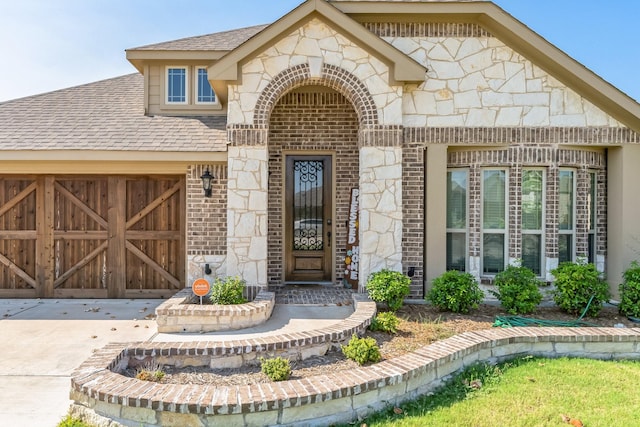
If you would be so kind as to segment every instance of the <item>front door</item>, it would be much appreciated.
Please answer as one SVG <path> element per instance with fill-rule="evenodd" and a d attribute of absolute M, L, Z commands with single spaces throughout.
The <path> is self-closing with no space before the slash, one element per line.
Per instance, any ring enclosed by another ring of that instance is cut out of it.
<path fill-rule="evenodd" d="M 332 220 L 333 216 L 332 203 L 332 157 L 327 155 L 320 156 L 292 155 L 286 157 L 285 238 L 285 282 L 321 282 L 332 281 Z"/>

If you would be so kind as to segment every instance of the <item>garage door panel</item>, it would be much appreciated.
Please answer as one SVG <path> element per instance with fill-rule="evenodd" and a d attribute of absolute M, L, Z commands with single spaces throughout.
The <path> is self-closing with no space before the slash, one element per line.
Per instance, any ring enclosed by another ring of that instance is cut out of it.
<path fill-rule="evenodd" d="M 156 179 L 143 182 L 127 182 L 128 203 L 127 212 L 127 230 L 179 231 L 181 218 L 180 205 L 180 191 L 182 187 L 182 183 L 175 180 Z"/>
<path fill-rule="evenodd" d="M 127 281 L 127 290 L 156 289 L 178 290 L 182 287 L 180 276 L 180 272 L 182 265 L 174 255 L 179 252 L 179 241 L 171 241 L 145 240 L 141 241 L 129 240 L 127 243 L 127 270 L 129 273 Z"/>
<path fill-rule="evenodd" d="M 18 289 L 25 290 L 35 290 L 35 284 L 35 240 L 1 240 L 0 245 L 0 290 L 14 290 Z"/>
<path fill-rule="evenodd" d="M 149 297 L 167 297 L 176 290 L 184 287 L 185 177 L 167 176 L 67 176 L 11 177 L 0 177 L 0 297 L 54 297 L 58 298 Z"/>
<path fill-rule="evenodd" d="M 72 179 L 56 180 L 55 187 L 55 229 L 67 231 L 78 230 L 84 231 L 93 230 L 107 230 L 108 201 L 107 197 L 108 193 L 107 180 L 103 179 L 88 180 Z"/>
<path fill-rule="evenodd" d="M 61 240 L 56 242 L 56 260 L 54 280 L 54 289 L 107 289 L 106 276 L 107 263 L 106 254 L 107 245 L 106 240 Z"/>
<path fill-rule="evenodd" d="M 36 203 L 36 190 L 37 186 L 33 179 L 5 177 L 0 180 L 0 296 L 10 295 L 14 292 L 22 297 L 35 296 L 35 262 L 36 240 L 36 221 L 35 217 Z"/>

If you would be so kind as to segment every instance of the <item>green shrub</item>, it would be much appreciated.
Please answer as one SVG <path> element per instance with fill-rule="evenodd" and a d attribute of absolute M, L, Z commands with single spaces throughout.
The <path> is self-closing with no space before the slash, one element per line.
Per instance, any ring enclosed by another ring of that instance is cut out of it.
<path fill-rule="evenodd" d="M 494 284 L 498 291 L 490 291 L 500 302 L 503 308 L 509 313 L 515 315 L 532 313 L 542 300 L 542 295 L 538 287 L 542 284 L 531 269 L 520 265 L 509 265 L 506 269 L 495 276 Z"/>
<path fill-rule="evenodd" d="M 380 331 L 392 334 L 397 334 L 397 328 L 400 322 L 397 316 L 392 312 L 381 312 L 376 315 L 372 320 L 371 324 L 368 328 L 372 331 Z"/>
<path fill-rule="evenodd" d="M 70 415 L 68 415 L 60 421 L 57 425 L 57 427 L 92 427 L 92 425 L 88 424 L 81 420 Z"/>
<path fill-rule="evenodd" d="M 623 283 L 619 286 L 621 301 L 620 300 L 619 310 L 620 314 L 627 316 L 640 317 L 640 265 L 637 261 L 633 261 L 628 269 L 623 274 Z"/>
<path fill-rule="evenodd" d="M 596 317 L 602 308 L 604 303 L 609 300 L 609 291 L 607 283 L 602 280 L 594 264 L 589 264 L 583 260 L 576 262 L 567 262 L 561 263 L 556 269 L 550 270 L 555 278 L 555 289 L 553 293 L 554 300 L 560 309 L 568 313 L 576 315 L 581 314 L 589 306 L 586 314 L 592 317 Z"/>
<path fill-rule="evenodd" d="M 402 307 L 404 298 L 409 295 L 411 279 L 407 276 L 399 272 L 386 269 L 383 269 L 370 275 L 366 285 L 368 294 L 373 301 L 381 303 L 386 303 L 390 310 L 396 311 Z"/>
<path fill-rule="evenodd" d="M 245 281 L 238 277 L 228 277 L 223 280 L 217 277 L 214 283 L 209 294 L 209 298 L 212 304 L 227 305 L 241 304 L 247 302 L 243 295 L 243 291 L 246 285 Z"/>
<path fill-rule="evenodd" d="M 355 361 L 360 365 L 363 365 L 367 363 L 374 363 L 380 361 L 381 357 L 378 345 L 375 339 L 370 337 L 359 338 L 355 335 L 353 335 L 348 344 L 341 347 L 344 355 L 348 358 Z"/>
<path fill-rule="evenodd" d="M 476 309 L 482 301 L 484 297 L 484 293 L 480 289 L 476 279 L 470 273 L 463 273 L 455 270 L 451 270 L 444 273 L 440 276 L 433 280 L 432 288 L 427 294 L 426 299 L 441 310 L 451 311 L 458 313 L 467 313 L 472 309 Z"/>
<path fill-rule="evenodd" d="M 267 377 L 273 381 L 283 381 L 287 380 L 290 376 L 292 371 L 291 369 L 290 362 L 287 358 L 277 357 L 276 358 L 268 359 L 262 358 L 260 359 L 261 365 L 261 370 Z"/>

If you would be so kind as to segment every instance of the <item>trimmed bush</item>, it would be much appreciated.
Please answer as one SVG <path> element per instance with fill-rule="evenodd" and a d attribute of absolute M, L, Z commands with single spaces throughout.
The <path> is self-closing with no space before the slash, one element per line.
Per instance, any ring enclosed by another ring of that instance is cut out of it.
<path fill-rule="evenodd" d="M 372 320 L 372 322 L 369 328 L 372 331 L 380 331 L 385 332 L 391 334 L 397 334 L 397 328 L 400 322 L 397 316 L 392 312 L 381 312 L 376 315 Z"/>
<path fill-rule="evenodd" d="M 558 307 L 569 314 L 580 315 L 587 307 L 589 307 L 585 314 L 592 317 L 597 317 L 604 304 L 609 298 L 609 291 L 608 284 L 602 280 L 594 264 L 587 263 L 583 260 L 576 262 L 567 262 L 561 263 L 556 269 L 550 270 L 555 278 L 555 289 L 553 293 L 554 300 Z"/>
<path fill-rule="evenodd" d="M 451 270 L 444 273 L 440 276 L 433 280 L 432 287 L 425 298 L 440 310 L 456 312 L 457 313 L 468 313 L 470 310 L 478 308 L 484 297 L 484 293 L 480 290 L 478 283 L 474 276 L 468 273 L 463 273 L 455 270 Z"/>
<path fill-rule="evenodd" d="M 396 311 L 402 307 L 405 297 L 409 295 L 411 279 L 407 276 L 399 272 L 386 269 L 383 269 L 370 275 L 366 285 L 369 298 L 378 303 L 386 303 L 390 310 Z"/>
<path fill-rule="evenodd" d="M 375 363 L 381 360 L 379 348 L 375 339 L 370 337 L 363 338 L 359 338 L 355 335 L 353 335 L 348 344 L 341 347 L 344 355 L 348 358 L 355 361 L 360 365 L 363 365 L 367 363 Z"/>
<path fill-rule="evenodd" d="M 211 288 L 211 290 L 208 296 L 212 304 L 227 305 L 243 304 L 247 302 L 243 295 L 243 291 L 246 285 L 246 282 L 238 277 L 228 277 L 223 280 L 217 277 Z"/>
<path fill-rule="evenodd" d="M 640 265 L 637 261 L 633 261 L 628 269 L 623 274 L 623 283 L 619 286 L 621 301 L 620 300 L 619 310 L 620 314 L 627 316 L 640 317 Z"/>
<path fill-rule="evenodd" d="M 500 302 L 503 308 L 510 314 L 514 315 L 531 313 L 535 311 L 537 306 L 542 300 L 542 296 L 539 287 L 542 283 L 531 269 L 520 265 L 509 265 L 506 269 L 495 276 L 494 284 L 498 292 L 490 291 Z"/>
<path fill-rule="evenodd" d="M 276 358 L 268 359 L 262 358 L 260 359 L 261 365 L 261 370 L 267 377 L 273 381 L 283 381 L 287 380 L 290 376 L 292 371 L 291 369 L 290 362 L 287 358 L 277 357 Z"/>

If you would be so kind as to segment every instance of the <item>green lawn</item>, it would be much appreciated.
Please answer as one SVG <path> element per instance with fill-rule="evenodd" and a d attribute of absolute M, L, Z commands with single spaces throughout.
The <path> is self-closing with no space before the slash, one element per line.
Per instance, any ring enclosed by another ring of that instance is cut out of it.
<path fill-rule="evenodd" d="M 564 415 L 581 420 L 585 427 L 627 427 L 640 425 L 640 361 L 602 361 L 582 359 L 546 359 L 527 357 L 496 366 L 480 365 L 468 369 L 434 394 L 400 406 L 402 414 L 396 414 L 393 409 L 373 415 L 362 422 L 368 426 L 403 427 L 413 426 L 482 427 L 508 426 L 523 427 L 570 426 L 560 418 Z"/>

